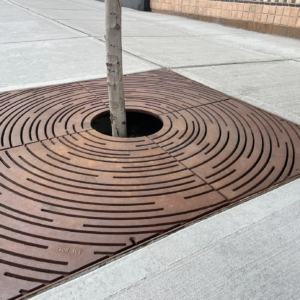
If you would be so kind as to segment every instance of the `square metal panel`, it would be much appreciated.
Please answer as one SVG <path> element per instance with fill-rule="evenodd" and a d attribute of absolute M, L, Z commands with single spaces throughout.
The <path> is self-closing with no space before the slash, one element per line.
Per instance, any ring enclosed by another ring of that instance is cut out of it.
<path fill-rule="evenodd" d="M 260 193 L 299 176 L 300 162 L 300 126 L 233 98 L 172 72 L 161 70 L 124 76 L 126 109 L 151 114 L 162 120 L 163 126 L 159 132 L 146 137 L 121 139 L 106 136 L 91 128 L 91 122 L 98 114 L 109 111 L 106 79 L 88 81 L 0 94 L 0 210 L 1 214 L 0 235 L 0 263 L 1 299 L 18 298 L 141 243 L 163 234 L 176 227 L 216 211 L 255 194 Z"/>

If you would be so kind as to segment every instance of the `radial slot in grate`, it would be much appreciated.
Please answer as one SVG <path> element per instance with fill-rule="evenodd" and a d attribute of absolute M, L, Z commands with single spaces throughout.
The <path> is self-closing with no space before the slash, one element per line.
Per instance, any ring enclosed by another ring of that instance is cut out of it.
<path fill-rule="evenodd" d="M 160 235 L 175 227 L 225 207 L 232 203 L 268 189 L 298 176 L 300 167 L 300 126 L 232 98 L 174 73 L 165 71 L 154 71 L 139 74 L 127 75 L 124 80 L 127 109 L 151 114 L 161 119 L 164 125 L 160 131 L 148 137 L 122 139 L 106 136 L 92 129 L 91 122 L 98 114 L 108 111 L 107 86 L 104 79 L 0 94 L 0 128 L 1 132 L 0 169 L 0 213 L 1 299 L 11 299 L 48 285 L 77 271 L 123 251 L 135 245 Z"/>

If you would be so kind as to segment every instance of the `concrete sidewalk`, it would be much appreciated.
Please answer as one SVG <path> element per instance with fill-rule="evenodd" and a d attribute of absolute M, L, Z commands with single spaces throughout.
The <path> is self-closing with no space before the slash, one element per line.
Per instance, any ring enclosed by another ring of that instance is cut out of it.
<path fill-rule="evenodd" d="M 172 16 L 139 11 L 123 8 L 123 32 L 124 70 L 125 74 L 162 68 L 167 68 L 221 91 L 297 122 L 300 122 L 300 106 L 298 94 L 300 74 L 300 41 L 287 38 L 263 34 Z M 22 0 L 0 0 L 0 63 L 1 67 L 0 82 L 0 91 L 3 91 L 97 78 L 106 77 L 104 29 L 104 3 L 92 0 L 56 0 L 52 1 Z"/>
<path fill-rule="evenodd" d="M 299 234 L 300 230 L 300 185 L 298 180 L 182 230 L 100 268 L 39 295 L 34 299 L 243 299 L 300 299 L 298 284 L 300 277 Z M 300 41 L 281 37 L 266 35 L 178 17 L 131 10 L 123 8 L 123 42 L 125 74 L 163 68 L 168 68 L 187 77 L 300 124 Z M 104 3 L 92 0 L 0 0 L 0 91 L 5 91 L 106 77 L 104 31 Z"/>

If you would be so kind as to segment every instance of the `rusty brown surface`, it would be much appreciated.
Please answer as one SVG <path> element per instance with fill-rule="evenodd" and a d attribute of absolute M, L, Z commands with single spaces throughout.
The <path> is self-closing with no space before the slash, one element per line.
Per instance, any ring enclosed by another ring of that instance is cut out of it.
<path fill-rule="evenodd" d="M 225 207 L 244 198 L 296 177 L 300 168 L 300 126 L 237 100 L 174 73 L 162 70 L 125 76 L 126 109 L 143 111 L 157 116 L 165 123 L 160 131 L 148 137 L 121 139 L 102 135 L 91 128 L 91 121 L 97 115 L 108 110 L 106 79 L 96 80 L 0 94 L 0 148 L 0 274 L 1 290 L 0 299 L 12 299 L 44 286 L 153 237 L 158 236 L 179 225 Z"/>

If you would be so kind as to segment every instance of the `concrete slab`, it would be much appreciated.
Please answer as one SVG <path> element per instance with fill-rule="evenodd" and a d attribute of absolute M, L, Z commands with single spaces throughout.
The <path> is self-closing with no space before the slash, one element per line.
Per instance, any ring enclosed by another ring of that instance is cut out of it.
<path fill-rule="evenodd" d="M 212 40 L 215 42 L 238 47 L 245 49 L 249 49 L 257 51 L 263 53 L 279 55 L 284 58 L 300 58 L 300 40 L 293 39 L 285 37 L 281 37 L 265 34 L 254 32 L 247 32 L 240 35 L 231 35 L 205 36 L 205 40 Z"/>
<path fill-rule="evenodd" d="M 105 53 L 105 45 L 96 39 L 90 38 L 78 38 L 74 39 L 70 39 L 36 42 L 5 44 L 1 45 L 0 50 L 0 91 L 12 90 L 36 86 L 43 86 L 63 82 L 69 82 L 102 77 L 106 77 Z M 131 73 L 149 70 L 157 69 L 156 65 L 141 61 L 140 59 L 124 54 L 124 73 Z"/>
<path fill-rule="evenodd" d="M 120 292 L 108 299 L 200 299 L 225 299 L 296 299 L 300 295 L 296 284 L 300 278 L 298 270 L 300 266 L 300 259 L 296 253 L 300 250 L 299 235 L 300 224 L 299 219 L 300 205 L 298 201 L 288 209 L 269 217 L 262 221 L 240 231 L 219 241 L 211 246 L 196 253 L 183 261 L 175 263 L 167 269 L 145 279 L 126 290 Z M 282 249 L 286 254 L 283 258 L 278 248 Z"/>
<path fill-rule="evenodd" d="M 0 22 L 0 43 L 10 43 L 30 41 L 50 40 L 55 39 L 61 39 L 86 36 L 86 35 L 63 26 L 58 24 L 55 24 L 47 20 L 40 19 L 38 20 L 23 20 L 21 25 L 20 21 Z"/>
<path fill-rule="evenodd" d="M 205 22 L 183 18 L 182 17 L 178 19 L 177 18 L 173 19 L 174 18 L 160 20 L 160 19 L 156 20 L 154 15 L 153 19 L 156 24 L 162 26 L 166 28 L 170 28 L 191 34 L 199 36 L 207 36 L 205 35 L 212 36 L 218 35 L 237 34 L 241 34 L 246 32 L 243 30 L 231 27 L 226 27 L 218 24 Z"/>
<path fill-rule="evenodd" d="M 56 8 L 63 9 L 78 10 L 82 10 L 82 6 L 77 4 L 73 2 L 62 0 L 63 1 L 57 0 L 46 1 L 26 0 L 4 0 L 11 3 L 15 3 L 24 7 L 29 7 L 33 9 L 39 8 L 56 9 Z"/>
<path fill-rule="evenodd" d="M 125 37 L 184 37 L 193 36 L 189 34 L 181 32 L 177 30 L 169 29 L 158 25 L 154 25 L 149 23 L 143 22 L 138 21 L 140 20 L 129 20 L 125 19 L 122 31 L 122 36 Z"/>
<path fill-rule="evenodd" d="M 80 10 L 75 10 L 67 9 L 63 10 L 53 9 L 34 9 L 35 12 L 44 16 L 51 19 L 58 20 L 79 20 L 105 20 L 105 15 L 103 11 L 101 10 L 92 10 L 84 8 Z"/>
<path fill-rule="evenodd" d="M 151 61 L 166 67 L 178 67 L 199 65 L 198 66 L 203 65 L 246 62 L 277 60 L 281 58 L 278 56 L 260 53 L 235 47 L 224 45 L 210 41 L 205 41 L 199 38 L 182 37 L 179 39 L 175 37 L 148 37 L 144 38 L 140 37 L 123 38 L 123 49 L 140 57 Z"/>
<path fill-rule="evenodd" d="M 144 11 L 138 11 L 124 7 L 123 9 L 122 7 L 122 15 L 128 18 L 139 20 L 143 22 L 151 22 L 157 24 L 157 22 L 162 21 L 179 20 L 183 18 L 181 17 L 179 17 L 165 14 L 161 14 Z"/>
<path fill-rule="evenodd" d="M 39 17 L 35 15 L 31 14 L 31 13 L 17 7 L 13 7 L 13 6 L 1 1 L 0 4 L 0 22 L 16 21 L 20 21 L 31 20 L 39 19 Z"/>
<path fill-rule="evenodd" d="M 139 21 L 131 20 L 126 20 L 123 22 L 122 35 L 124 37 L 162 37 L 175 37 L 190 36 L 187 34 L 183 33 L 169 29 L 144 23 L 140 23 Z M 68 25 L 92 36 L 99 36 L 103 38 L 105 34 L 105 21 L 103 17 L 103 19 L 99 18 L 101 20 L 60 20 L 60 23 Z"/>
<path fill-rule="evenodd" d="M 6 7 L 4 6 L 9 7 L 10 5 L 11 4 L 5 1 L 6 0 L 1 0 L 0 3 L 0 7 Z"/>
<path fill-rule="evenodd" d="M 300 260 L 296 254 L 300 249 L 299 237 L 300 227 L 299 215 L 300 211 L 300 181 L 298 180 L 256 198 L 203 221 L 186 228 L 100 268 L 37 296 L 32 299 L 38 300 L 51 299 L 74 299 L 79 300 L 88 298 L 99 299 L 200 299 L 256 299 L 295 299 L 300 296 L 297 283 L 300 278 L 299 268 Z"/>
<path fill-rule="evenodd" d="M 105 4 L 102 2 L 95 0 L 85 1 L 87 0 L 63 0 L 74 4 L 75 4 L 82 7 L 86 7 L 96 9 L 105 9 Z"/>
<path fill-rule="evenodd" d="M 281 62 L 255 63 L 245 64 L 239 64 L 218 66 L 199 68 L 194 68 L 175 70 L 177 72 L 194 80 L 202 83 L 252 104 L 298 123 L 300 123 L 300 103 L 299 99 L 300 81 L 300 63 L 295 61 L 283 61 Z"/>

